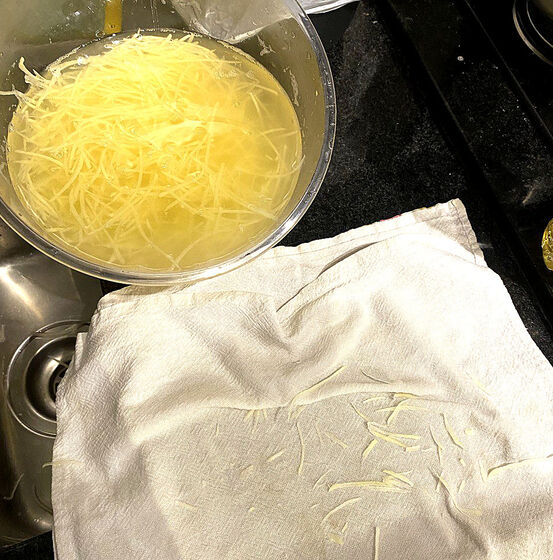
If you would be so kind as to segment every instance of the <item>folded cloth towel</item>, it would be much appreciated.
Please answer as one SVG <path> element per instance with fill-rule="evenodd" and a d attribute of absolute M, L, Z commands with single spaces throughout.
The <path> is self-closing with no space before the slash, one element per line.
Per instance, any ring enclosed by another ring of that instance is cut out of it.
<path fill-rule="evenodd" d="M 75 359 L 58 392 L 58 428 L 53 457 L 53 501 L 56 550 L 59 560 L 88 559 L 341 559 L 380 558 L 384 560 L 480 559 L 540 559 L 553 558 L 553 370 L 526 332 L 499 277 L 486 266 L 461 201 L 453 201 L 294 248 L 278 247 L 239 270 L 193 286 L 162 289 L 127 288 L 103 297 L 92 320 L 89 333 L 78 338 Z"/>
<path fill-rule="evenodd" d="M 321 13 L 326 12 L 337 9 L 349 3 L 354 2 L 358 0 L 300 0 L 300 3 L 306 12 L 310 14 Z"/>
<path fill-rule="evenodd" d="M 272 25 L 283 24 L 290 16 L 290 11 L 287 3 L 280 0 L 274 1 L 252 2 L 252 0 L 233 0 L 229 2 L 221 2 L 221 0 L 170 0 L 173 7 L 186 23 L 189 29 L 221 39 L 233 44 L 242 42 L 245 37 L 253 36 L 261 29 Z M 327 12 L 334 10 L 357 0 L 299 0 L 299 3 L 307 13 L 312 14 Z M 272 50 L 270 38 L 265 37 L 268 42 L 267 46 L 261 40 L 260 48 Z M 290 30 L 292 38 L 296 35 Z M 275 45 L 275 48 L 282 48 Z"/>

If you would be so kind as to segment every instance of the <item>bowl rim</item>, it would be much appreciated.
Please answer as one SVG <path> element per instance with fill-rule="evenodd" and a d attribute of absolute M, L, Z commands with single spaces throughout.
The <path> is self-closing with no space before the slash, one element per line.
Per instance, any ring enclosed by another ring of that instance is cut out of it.
<path fill-rule="evenodd" d="M 169 272 L 141 271 L 130 271 L 93 262 L 71 253 L 43 237 L 28 225 L 0 198 L 0 217 L 23 239 L 38 250 L 60 263 L 80 272 L 97 278 L 122 284 L 145 285 L 161 285 L 186 284 L 214 277 L 239 267 L 245 264 L 274 246 L 287 235 L 307 211 L 321 187 L 329 165 L 334 144 L 336 124 L 336 99 L 333 79 L 327 55 L 315 27 L 297 0 L 282 0 L 286 5 L 310 41 L 318 64 L 325 104 L 324 125 L 324 137 L 318 161 L 308 186 L 298 202 L 279 226 L 255 245 L 221 263 L 188 270 Z"/>

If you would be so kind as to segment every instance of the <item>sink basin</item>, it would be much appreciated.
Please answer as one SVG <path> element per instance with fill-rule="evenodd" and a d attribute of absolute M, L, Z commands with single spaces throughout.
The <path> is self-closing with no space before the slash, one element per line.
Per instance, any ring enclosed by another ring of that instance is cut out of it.
<path fill-rule="evenodd" d="M 0 549 L 49 530 L 52 524 L 50 492 L 52 446 L 56 431 L 55 408 L 56 389 L 72 356 L 76 333 L 86 328 L 102 292 L 100 281 L 69 269 L 32 248 L 0 221 L 0 372 L 2 376 L 0 393 Z M 123 31 L 156 28 L 192 29 L 237 44 L 267 67 L 281 83 L 294 103 L 302 126 L 304 145 L 309 147 L 302 167 L 303 187 L 298 191 L 290 217 L 266 243 L 273 245 L 302 214 L 317 191 L 329 161 L 334 132 L 334 101 L 332 81 L 326 58 L 312 27 L 297 5 L 289 0 L 273 0 L 255 3 L 250 0 L 135 0 L 122 3 Z M 30 68 L 40 72 L 49 63 L 79 45 L 103 36 L 106 0 L 0 0 L 0 90 L 27 89 L 17 63 L 22 55 Z M 23 208 L 15 193 L 7 172 L 4 141 L 16 103 L 14 96 L 0 96 L 0 197 L 3 201 L 3 216 L 23 235 L 54 258 L 64 258 L 62 252 L 44 238 L 28 212 L 26 222 Z M 121 281 L 124 276 L 104 275 Z M 72 258 L 67 263 L 78 268 Z"/>
<path fill-rule="evenodd" d="M 0 443 L 0 547 L 5 547 L 50 530 L 52 525 L 52 515 L 50 493 L 52 447 L 56 430 L 55 411 L 55 399 L 57 387 L 72 357 L 76 333 L 85 329 L 102 293 L 100 281 L 74 271 L 43 255 L 22 240 L 0 220 L 0 371 L 3 375 L 0 390 Z"/>

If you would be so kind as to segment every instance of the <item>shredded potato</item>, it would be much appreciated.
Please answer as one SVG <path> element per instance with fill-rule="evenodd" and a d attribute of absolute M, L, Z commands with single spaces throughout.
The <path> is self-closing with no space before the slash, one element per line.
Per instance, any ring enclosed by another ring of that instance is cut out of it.
<path fill-rule="evenodd" d="M 90 259 L 124 268 L 166 271 L 180 270 L 216 262 L 250 247 L 278 221 L 293 192 L 302 162 L 300 129 L 294 109 L 284 90 L 267 70 L 239 50 L 203 36 L 182 33 L 178 35 L 140 34 L 98 42 L 78 49 L 50 65 L 43 75 L 27 70 L 22 59 L 20 66 L 30 86 L 26 93 L 13 92 L 20 100 L 8 133 L 8 167 L 18 197 L 50 239 Z"/>

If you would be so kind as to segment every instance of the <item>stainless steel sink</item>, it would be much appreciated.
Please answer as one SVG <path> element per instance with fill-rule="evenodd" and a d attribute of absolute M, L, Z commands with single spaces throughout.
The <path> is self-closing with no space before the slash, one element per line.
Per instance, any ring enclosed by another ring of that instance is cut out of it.
<path fill-rule="evenodd" d="M 98 300 L 102 294 L 100 281 L 73 271 L 38 252 L 23 241 L 0 220 L 0 370 L 2 377 L 0 398 L 0 547 L 6 547 L 51 529 L 52 517 L 50 494 L 52 448 L 56 429 L 55 412 L 55 399 L 57 387 L 72 357 L 76 333 L 86 328 Z"/>
<path fill-rule="evenodd" d="M 56 429 L 55 412 L 56 389 L 72 356 L 76 333 L 85 328 L 102 293 L 100 281 L 73 271 L 43 255 L 24 242 L 0 220 L 0 372 L 3 376 L 0 391 L 0 549 L 51 529 L 52 520 L 50 493 L 52 447 Z M 192 29 L 230 40 L 264 63 L 295 100 L 300 120 L 305 125 L 305 145 L 312 147 L 301 170 L 316 169 L 320 175 L 324 166 L 318 159 L 323 136 L 331 137 L 333 128 L 325 119 L 324 96 L 319 96 L 319 63 L 313 53 L 312 40 L 303 34 L 298 22 L 291 17 L 287 3 L 275 0 L 255 3 L 250 0 L 134 0 L 123 2 L 123 30 L 158 28 Z M 40 71 L 57 58 L 77 46 L 103 35 L 106 1 L 102 0 L 0 0 L 0 91 L 27 88 L 17 62 L 23 57 L 30 68 Z M 0 96 L 0 198 L 12 208 L 9 216 L 23 216 L 23 208 L 10 182 L 6 162 L 5 138 L 17 102 L 13 96 Z M 325 79 L 329 89 L 331 80 L 328 74 Z"/>

